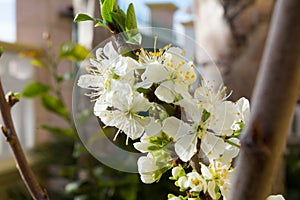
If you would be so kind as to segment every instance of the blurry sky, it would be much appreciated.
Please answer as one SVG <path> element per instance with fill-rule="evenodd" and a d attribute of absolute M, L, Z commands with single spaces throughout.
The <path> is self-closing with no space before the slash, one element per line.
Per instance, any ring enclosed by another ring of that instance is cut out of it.
<path fill-rule="evenodd" d="M 152 3 L 159 2 L 157 3 L 166 2 L 171 2 L 175 4 L 179 8 L 175 15 L 175 24 L 180 22 L 189 20 L 192 16 L 187 13 L 192 11 L 192 4 L 193 0 L 118 0 L 120 7 L 126 10 L 129 3 L 133 2 L 136 9 L 136 13 L 138 20 L 140 26 L 148 26 L 149 18 L 150 16 L 148 6 L 147 8 L 146 3 Z M 15 4 L 15 0 L 0 0 L 0 41 L 15 42 L 16 38 L 16 27 Z"/>
<path fill-rule="evenodd" d="M 16 38 L 16 26 L 15 7 L 15 0 L 0 0 L 0 41 L 13 42 L 15 42 Z"/>
<path fill-rule="evenodd" d="M 150 13 L 149 8 L 145 5 L 148 3 L 171 3 L 175 4 L 178 8 L 178 9 L 175 14 L 175 23 L 191 20 L 191 15 L 187 13 L 192 11 L 193 7 L 192 6 L 193 0 L 118 0 L 119 4 L 122 9 L 126 10 L 129 3 L 133 2 L 135 7 L 136 13 L 138 20 L 140 26 L 147 26 L 147 21 L 150 17 Z"/>

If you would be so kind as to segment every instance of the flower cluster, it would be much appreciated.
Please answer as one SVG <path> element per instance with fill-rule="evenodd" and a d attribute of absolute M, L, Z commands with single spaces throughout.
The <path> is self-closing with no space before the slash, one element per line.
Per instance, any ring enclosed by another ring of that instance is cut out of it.
<path fill-rule="evenodd" d="M 193 199 L 200 199 L 199 195 L 205 195 L 209 195 L 213 199 L 219 199 L 222 194 L 223 199 L 227 199 L 228 191 L 231 177 L 233 170 L 232 168 L 229 168 L 223 165 L 219 161 L 214 163 L 207 166 L 201 163 L 201 174 L 195 171 L 190 172 L 186 174 L 182 166 L 177 166 L 172 169 L 172 175 L 171 179 L 176 180 L 175 185 L 180 187 L 180 191 L 186 191 L 188 194 L 188 198 Z M 175 195 L 170 194 L 168 199 L 184 199 L 183 196 L 176 197 Z"/>
<path fill-rule="evenodd" d="M 94 113 L 106 125 L 118 128 L 114 141 L 121 132 L 127 135 L 126 145 L 130 139 L 141 139 L 133 144 L 137 150 L 148 155 L 140 157 L 137 164 L 141 179 L 145 183 L 152 183 L 159 180 L 163 173 L 172 168 L 172 178 L 181 191 L 185 191 L 186 197 L 169 195 L 169 199 L 198 199 L 202 196 L 209 196 L 213 199 L 218 199 L 222 196 L 226 200 L 230 184 L 231 175 L 233 171 L 232 160 L 238 155 L 240 142 L 238 137 L 247 122 L 250 109 L 248 99 L 242 98 L 235 102 L 227 101 L 226 88 L 222 86 L 216 89 L 213 82 L 202 79 L 198 85 L 195 84 L 197 77 L 193 62 L 185 59 L 183 50 L 169 45 L 164 48 L 149 52 L 143 49 L 136 51 L 136 59 L 118 54 L 111 41 L 96 51 L 96 58 L 90 60 L 90 66 L 87 70 L 88 74 L 83 75 L 79 78 L 78 85 L 83 88 L 92 90 L 91 94 L 86 94 L 95 102 Z M 196 157 L 196 161 L 202 170 L 186 172 L 184 168 L 189 168 L 193 157 Z"/>

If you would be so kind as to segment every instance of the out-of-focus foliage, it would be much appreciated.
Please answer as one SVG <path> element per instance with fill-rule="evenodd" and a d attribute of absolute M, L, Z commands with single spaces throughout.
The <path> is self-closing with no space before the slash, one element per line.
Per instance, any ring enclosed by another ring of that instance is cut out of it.
<path fill-rule="evenodd" d="M 300 150 L 299 145 L 289 145 L 287 158 L 286 159 L 286 184 L 287 192 L 286 190 L 288 200 L 298 200 L 300 195 L 300 190 L 299 192 L 300 184 L 299 178 L 300 176 Z"/>

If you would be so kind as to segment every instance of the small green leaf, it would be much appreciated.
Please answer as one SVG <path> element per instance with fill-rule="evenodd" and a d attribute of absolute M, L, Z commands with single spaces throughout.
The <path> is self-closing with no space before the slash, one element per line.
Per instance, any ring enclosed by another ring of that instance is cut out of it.
<path fill-rule="evenodd" d="M 137 29 L 137 25 L 135 12 L 133 3 L 130 3 L 127 10 L 126 26 L 126 31 L 133 30 L 133 29 Z"/>
<path fill-rule="evenodd" d="M 83 46 L 78 44 L 79 43 L 71 42 L 65 42 L 60 46 L 59 53 L 59 58 L 62 59 L 68 59 L 74 61 L 82 61 L 88 57 L 90 57 L 89 51 Z"/>
<path fill-rule="evenodd" d="M 103 4 L 105 0 L 100 0 L 100 4 L 102 5 Z"/>
<path fill-rule="evenodd" d="M 72 139 L 75 135 L 74 131 L 72 130 L 74 129 L 68 128 L 64 128 L 53 126 L 46 125 L 42 125 L 42 128 L 50 132 L 50 133 L 62 136 L 72 137 Z"/>
<path fill-rule="evenodd" d="M 106 27 L 106 26 L 103 21 L 104 20 L 102 20 L 98 18 L 94 18 L 95 23 L 96 21 L 95 27 L 103 26 Z"/>
<path fill-rule="evenodd" d="M 3 52 L 3 48 L 4 47 L 0 46 L 0 58 L 2 56 Z"/>
<path fill-rule="evenodd" d="M 69 120 L 68 112 L 63 102 L 56 97 L 55 96 L 47 95 L 43 95 L 41 99 L 42 105 L 49 111 L 59 115 L 63 117 L 68 120 Z"/>
<path fill-rule="evenodd" d="M 113 21 L 112 22 L 111 12 L 113 11 L 114 5 L 116 2 L 116 0 L 107 0 L 103 2 L 101 12 L 102 13 L 102 17 L 106 23 L 112 23 Z"/>
<path fill-rule="evenodd" d="M 101 26 L 106 27 L 106 26 L 102 21 L 98 21 L 94 26 L 95 27 L 100 27 Z"/>
<path fill-rule="evenodd" d="M 44 68 L 48 68 L 46 63 L 38 59 L 32 59 L 30 62 L 31 65 L 37 67 Z"/>
<path fill-rule="evenodd" d="M 76 15 L 74 19 L 74 22 L 90 21 L 92 21 L 96 22 L 95 27 L 101 26 L 105 26 L 104 22 L 100 19 L 98 18 L 94 18 L 90 16 L 85 14 L 80 13 Z"/>
<path fill-rule="evenodd" d="M 50 89 L 50 86 L 43 84 L 39 82 L 34 82 L 29 84 L 23 89 L 23 90 L 21 94 L 23 94 L 21 95 L 28 98 L 32 98 L 37 96 L 43 94 L 47 93 Z"/>
<path fill-rule="evenodd" d="M 85 14 L 80 13 L 76 15 L 74 19 L 74 22 L 89 21 L 94 21 L 96 20 L 92 17 L 86 14 Z"/>
<path fill-rule="evenodd" d="M 120 31 L 119 29 L 119 32 L 123 32 L 127 29 L 125 27 L 125 23 L 126 17 L 124 13 L 124 15 L 120 12 L 111 12 L 112 22 L 119 27 Z"/>
<path fill-rule="evenodd" d="M 210 114 L 205 108 L 202 113 L 202 118 L 203 122 L 207 121 L 210 116 Z"/>

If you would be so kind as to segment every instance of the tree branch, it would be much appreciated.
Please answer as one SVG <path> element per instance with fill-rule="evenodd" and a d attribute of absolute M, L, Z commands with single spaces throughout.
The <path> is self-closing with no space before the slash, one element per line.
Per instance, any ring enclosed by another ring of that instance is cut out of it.
<path fill-rule="evenodd" d="M 11 115 L 11 107 L 16 103 L 16 99 L 12 96 L 9 96 L 7 101 L 5 98 L 4 92 L 2 86 L 1 79 L 0 81 L 0 106 L 2 118 L 4 124 L 1 128 L 3 133 L 13 152 L 15 159 L 17 168 L 27 188 L 31 195 L 34 200 L 48 200 L 49 198 L 46 190 L 42 189 L 38 182 L 29 165 L 27 161 L 20 143 L 15 130 Z"/>
<path fill-rule="evenodd" d="M 284 148 L 289 127 L 297 100 L 300 83 L 300 26 L 297 26 L 300 16 L 300 0 L 277 0 L 271 24 L 269 35 L 266 46 L 257 83 L 254 92 L 252 104 L 252 111 L 249 123 L 244 132 L 244 136 L 241 140 L 241 150 L 237 165 L 236 172 L 229 200 L 265 200 L 271 191 L 272 179 L 276 171 Z"/>

